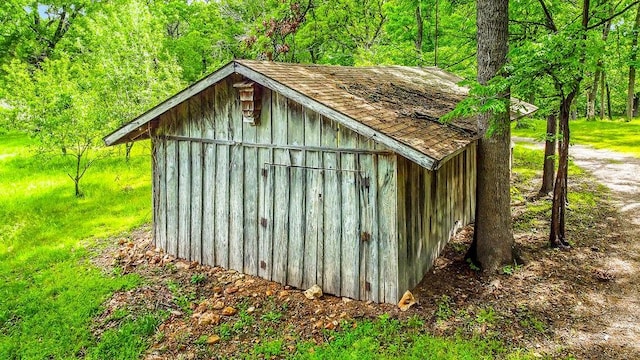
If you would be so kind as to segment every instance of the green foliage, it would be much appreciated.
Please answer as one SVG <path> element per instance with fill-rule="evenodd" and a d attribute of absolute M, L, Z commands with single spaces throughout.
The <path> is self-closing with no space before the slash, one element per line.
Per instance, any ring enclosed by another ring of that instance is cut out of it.
<path fill-rule="evenodd" d="M 572 142 L 576 144 L 588 145 L 598 149 L 607 149 L 624 153 L 640 158 L 640 146 L 638 146 L 638 139 L 640 139 L 640 119 L 636 119 L 630 122 L 626 122 L 620 118 L 613 121 L 588 121 L 584 119 L 570 121 Z M 530 120 L 532 126 L 527 128 L 512 128 L 514 136 L 542 139 L 546 131 L 546 121 L 542 120 Z"/>
<path fill-rule="evenodd" d="M 283 315 L 281 312 L 275 311 L 268 311 L 261 316 L 261 320 L 275 323 L 279 321 Z"/>
<path fill-rule="evenodd" d="M 494 76 L 485 86 L 475 81 L 468 81 L 463 83 L 469 87 L 469 96 L 463 100 L 456 106 L 454 110 L 441 117 L 440 121 L 446 123 L 455 119 L 472 117 L 485 113 L 493 114 L 490 118 L 486 135 L 499 134 L 505 132 L 505 124 L 498 121 L 498 114 L 503 114 L 509 111 L 509 103 L 505 95 L 508 93 L 510 84 L 508 80 L 501 76 Z"/>
<path fill-rule="evenodd" d="M 451 309 L 452 301 L 450 297 L 446 295 L 442 295 L 436 302 L 437 308 L 435 315 L 437 320 L 442 321 L 449 319 L 453 314 L 453 310 Z"/>
<path fill-rule="evenodd" d="M 206 274 L 202 273 L 198 273 L 191 276 L 190 282 L 193 284 L 199 284 L 205 281 L 207 277 Z"/>
<path fill-rule="evenodd" d="M 476 321 L 478 324 L 493 325 L 495 324 L 498 318 L 498 316 L 495 311 L 492 307 L 489 307 L 481 309 L 480 310 L 476 315 Z"/>
<path fill-rule="evenodd" d="M 135 276 L 114 277 L 101 271 L 89 263 L 88 259 L 97 245 L 95 239 L 109 237 L 138 227 L 150 220 L 150 205 L 149 152 L 148 145 L 138 147 L 128 164 L 121 158 L 105 159 L 95 172 L 87 175 L 85 187 L 86 198 L 78 199 L 66 190 L 66 175 L 62 168 L 66 158 L 43 159 L 29 151 L 37 145 L 26 136 L 11 133 L 0 136 L 0 295 L 0 358 L 71 358 L 82 352 L 90 352 L 96 343 L 89 328 L 90 319 L 99 313 L 101 304 L 115 291 L 130 289 L 141 281 Z"/>
<path fill-rule="evenodd" d="M 103 359 L 138 359 L 142 355 L 149 345 L 149 339 L 155 332 L 163 316 L 156 314 L 146 314 L 134 320 L 126 321 L 117 328 L 108 330 L 102 335 L 99 342 L 96 347 L 92 349 L 87 356 L 87 359 L 94 359 L 98 360 Z"/>
<path fill-rule="evenodd" d="M 421 333 L 419 328 L 412 327 L 397 320 L 393 320 L 386 316 L 382 316 L 374 321 L 365 321 L 357 323 L 357 326 L 347 328 L 339 332 L 332 332 L 332 340 L 322 345 L 307 343 L 298 346 L 298 351 L 292 358 L 297 359 L 449 359 L 489 359 L 508 356 L 514 359 L 528 358 L 517 353 L 509 354 L 507 349 L 496 342 L 485 339 L 437 338 Z"/>
<path fill-rule="evenodd" d="M 513 264 L 515 265 L 509 265 L 503 266 L 501 270 L 502 274 L 507 275 L 513 275 L 514 273 L 522 268 L 522 265 L 518 264 Z"/>
<path fill-rule="evenodd" d="M 265 358 L 271 358 L 281 356 L 283 353 L 283 344 L 284 344 L 283 340 L 277 339 L 278 340 L 267 341 L 263 343 L 258 345 L 254 348 L 253 355 L 256 356 L 262 356 Z"/>
<path fill-rule="evenodd" d="M 176 90 L 180 84 L 178 78 L 179 70 L 174 62 L 164 56 L 162 47 L 162 27 L 151 15 L 144 3 L 138 0 L 121 0 L 94 6 L 90 12 L 79 12 L 73 26 L 65 33 L 65 37 L 57 40 L 55 50 L 45 51 L 46 56 L 33 62 L 17 56 L 7 61 L 3 68 L 6 93 L 2 94 L 8 106 L 7 113 L 15 127 L 32 135 L 38 142 L 41 152 L 53 156 L 70 156 L 74 161 L 69 165 L 68 175 L 76 185 L 76 195 L 80 197 L 79 183 L 94 161 L 109 154 L 104 151 L 98 151 L 102 146 L 101 138 L 109 132 Z M 49 10 L 69 13 L 74 5 L 50 5 Z"/>

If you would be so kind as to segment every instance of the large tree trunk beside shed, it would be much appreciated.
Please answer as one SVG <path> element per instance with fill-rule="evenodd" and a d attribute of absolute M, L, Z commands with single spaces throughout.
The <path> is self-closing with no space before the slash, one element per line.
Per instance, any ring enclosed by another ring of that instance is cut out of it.
<path fill-rule="evenodd" d="M 484 113 L 478 116 L 478 128 L 482 136 L 479 141 L 477 157 L 477 205 L 474 239 L 468 255 L 486 271 L 495 271 L 499 266 L 513 262 L 513 239 L 510 206 L 510 172 L 508 159 L 510 154 L 510 126 L 509 115 L 507 111 L 500 113 Z M 506 62 L 508 30 L 508 1 L 478 0 L 477 5 L 478 52 L 478 82 L 484 85 L 499 73 Z M 501 95 L 508 110 L 509 91 Z M 486 136 L 491 122 L 493 127 L 491 135 Z"/>

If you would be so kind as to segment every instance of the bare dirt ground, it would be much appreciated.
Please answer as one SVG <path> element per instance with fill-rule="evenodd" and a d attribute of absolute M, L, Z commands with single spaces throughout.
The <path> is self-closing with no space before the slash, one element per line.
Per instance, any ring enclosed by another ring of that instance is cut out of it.
<path fill-rule="evenodd" d="M 105 311 L 94 320 L 94 332 L 97 336 L 118 324 L 121 319 L 112 315 L 122 308 L 135 313 L 162 310 L 169 314 L 158 330 L 146 359 L 199 359 L 225 357 L 232 358 L 246 357 L 255 347 L 274 339 L 282 339 L 285 353 L 294 353 L 302 340 L 321 344 L 331 340 L 334 333 L 365 319 L 374 319 L 384 313 L 399 319 L 418 317 L 424 321 L 424 331 L 435 335 L 492 338 L 536 356 L 554 358 L 572 356 L 581 359 L 640 359 L 640 250 L 638 217 L 639 185 L 633 174 L 640 174 L 640 160 L 619 158 L 593 150 L 573 147 L 571 151 L 575 162 L 595 175 L 570 179 L 570 191 L 590 191 L 599 194 L 598 203 L 590 209 L 570 209 L 568 216 L 568 231 L 573 247 L 568 251 L 551 250 L 547 244 L 547 213 L 531 214 L 529 207 L 548 207 L 549 199 L 532 199 L 540 184 L 514 179 L 515 185 L 527 200 L 514 202 L 513 212 L 516 241 L 526 261 L 524 265 L 504 268 L 502 274 L 488 275 L 471 270 L 464 260 L 464 254 L 471 240 L 472 227 L 465 228 L 451 241 L 432 269 L 413 292 L 419 302 L 404 313 L 395 305 L 366 303 L 326 295 L 317 300 L 308 300 L 300 289 L 292 289 L 275 283 L 226 270 L 176 260 L 153 248 L 148 229 L 142 229 L 118 241 L 95 258 L 94 262 L 108 271 L 132 272 L 144 277 L 146 285 L 130 291 L 117 293 L 105 303 Z M 604 190 L 598 182 L 609 184 L 611 191 Z"/>

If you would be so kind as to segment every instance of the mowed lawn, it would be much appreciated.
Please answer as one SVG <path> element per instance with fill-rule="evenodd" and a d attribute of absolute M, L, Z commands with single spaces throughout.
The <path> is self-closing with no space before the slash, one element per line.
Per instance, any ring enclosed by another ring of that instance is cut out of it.
<path fill-rule="evenodd" d="M 630 122 L 626 122 L 620 119 L 611 121 L 607 120 L 587 121 L 584 119 L 579 119 L 570 121 L 570 127 L 571 143 L 576 144 L 589 145 L 599 149 L 607 149 L 624 153 L 640 158 L 640 119 L 635 119 Z M 525 128 L 515 128 L 515 123 L 512 132 L 514 136 L 526 137 L 543 140 L 546 132 L 546 120 L 524 120 Z"/>
<path fill-rule="evenodd" d="M 151 220 L 150 169 L 149 144 L 136 144 L 135 153 L 129 163 L 119 154 L 99 161 L 86 174 L 82 187 L 86 195 L 83 199 L 74 197 L 73 183 L 67 175 L 72 160 L 61 156 L 50 159 L 37 155 L 35 145 L 27 136 L 20 134 L 0 134 L 0 359 L 27 359 L 91 357 L 98 343 L 91 333 L 91 318 L 100 312 L 102 303 L 115 291 L 136 286 L 141 280 L 135 276 L 120 276 L 104 273 L 90 263 L 90 255 L 100 239 L 122 234 Z"/>

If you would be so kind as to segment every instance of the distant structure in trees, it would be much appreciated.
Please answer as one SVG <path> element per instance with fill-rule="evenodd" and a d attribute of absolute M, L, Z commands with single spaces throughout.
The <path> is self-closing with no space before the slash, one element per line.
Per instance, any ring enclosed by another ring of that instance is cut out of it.
<path fill-rule="evenodd" d="M 476 173 L 476 132 L 474 119 L 441 124 L 438 120 L 466 96 L 467 90 L 456 85 L 461 79 L 436 68 L 319 66 L 235 60 L 105 137 L 107 146 L 149 138 L 153 145 L 154 244 L 174 256 L 211 265 L 217 265 L 304 289 L 318 283 L 326 293 L 358 299 L 396 303 L 404 292 L 418 284 L 455 231 L 474 220 Z"/>

